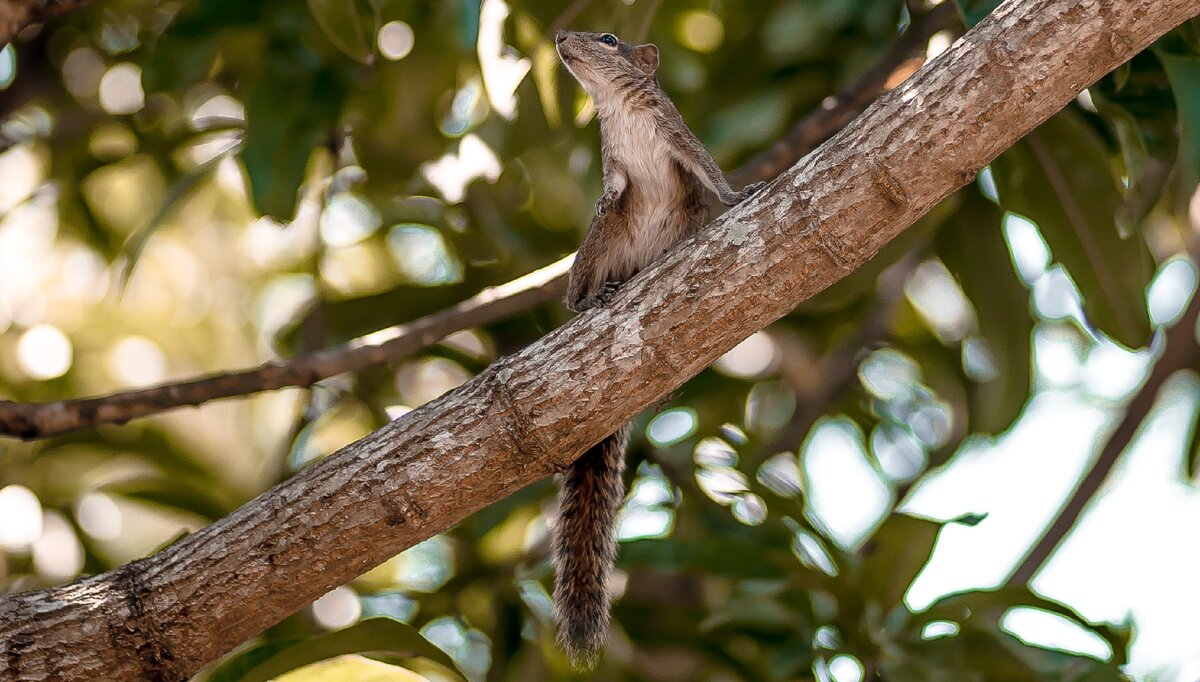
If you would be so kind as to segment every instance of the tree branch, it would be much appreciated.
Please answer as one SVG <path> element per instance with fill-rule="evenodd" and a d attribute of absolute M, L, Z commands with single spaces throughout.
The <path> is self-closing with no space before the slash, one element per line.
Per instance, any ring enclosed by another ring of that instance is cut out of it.
<path fill-rule="evenodd" d="M 334 375 L 392 361 L 417 353 L 456 331 L 497 321 L 559 298 L 564 286 L 563 276 L 573 254 L 551 265 L 501 286 L 486 291 L 451 308 L 400 326 L 387 328 L 333 348 L 263 364 L 255 368 L 219 372 L 101 396 L 44 403 L 24 403 L 0 400 L 0 436 L 12 436 L 27 440 L 42 439 L 101 424 L 116 424 L 186 406 L 196 406 L 214 400 L 291 387 L 305 387 Z M 882 92 L 889 78 L 926 43 L 932 34 L 958 21 L 949 3 L 942 3 L 908 30 L 877 64 L 833 97 L 832 106 L 815 110 L 795 125 L 784 138 L 731 175 L 735 184 L 772 179 L 785 167 L 793 164 L 841 129 Z"/>
<path fill-rule="evenodd" d="M 95 0 L 0 0 L 0 48 L 9 43 L 20 31 L 29 26 L 89 5 Z"/>
<path fill-rule="evenodd" d="M 374 332 L 341 345 L 244 370 L 211 374 L 182 381 L 97 397 L 42 403 L 22 403 L 0 400 L 0 434 L 29 439 L 43 438 L 102 423 L 123 423 L 132 419 L 180 407 L 197 405 L 215 399 L 289 387 L 306 387 L 331 376 L 362 369 L 410 355 L 434 344 L 457 331 L 494 322 L 530 308 L 547 303 L 561 296 L 564 290 L 564 275 L 572 260 L 567 257 L 506 284 L 486 289 L 459 304 L 408 323 Z"/>
<path fill-rule="evenodd" d="M 1180 370 L 1194 367 L 1200 353 L 1196 339 L 1196 328 L 1200 313 L 1200 290 L 1194 295 L 1183 315 L 1166 333 L 1163 351 L 1144 383 L 1129 402 L 1124 415 L 1096 458 L 1039 540 L 1019 562 L 1006 582 L 1011 585 L 1026 585 L 1041 569 L 1066 536 L 1077 524 L 1088 504 L 1104 484 L 1141 425 L 1150 413 L 1163 386 L 1170 377 Z"/>
<path fill-rule="evenodd" d="M 476 378 L 313 465 L 225 517 L 154 555 L 107 573 L 46 590 L 9 596 L 0 601 L 0 677 L 68 680 L 117 679 L 179 680 L 333 588 L 520 488 L 563 468 L 589 446 L 691 377 L 753 332 L 851 272 L 953 190 L 972 180 L 985 164 L 1072 99 L 1083 88 L 1198 11 L 1194 0 L 1026 0 L 1004 3 L 960 41 L 749 201 L 733 209 L 628 282 L 610 307 L 589 311 L 512 356 L 500 359 Z"/>

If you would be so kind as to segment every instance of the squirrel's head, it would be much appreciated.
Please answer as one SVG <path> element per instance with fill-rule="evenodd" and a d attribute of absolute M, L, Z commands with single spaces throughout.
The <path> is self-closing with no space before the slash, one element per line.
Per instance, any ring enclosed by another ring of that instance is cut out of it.
<path fill-rule="evenodd" d="M 642 81 L 654 81 L 659 63 L 658 48 L 652 44 L 634 45 L 620 40 L 611 33 L 599 33 L 560 31 L 554 36 L 557 50 L 562 62 L 593 98 L 605 96 L 619 84 L 631 84 Z"/>

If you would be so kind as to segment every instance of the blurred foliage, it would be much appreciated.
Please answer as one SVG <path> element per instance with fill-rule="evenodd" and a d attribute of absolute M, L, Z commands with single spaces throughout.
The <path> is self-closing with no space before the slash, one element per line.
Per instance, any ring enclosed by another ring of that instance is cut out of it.
<path fill-rule="evenodd" d="M 635 36 L 644 26 L 662 51 L 662 84 L 725 169 L 735 168 L 875 62 L 922 5 L 891 0 L 636 1 L 362 0 L 102 0 L 22 37 L 0 55 L 0 395 L 16 400 L 48 400 L 103 393 L 325 346 L 438 310 L 572 251 L 601 191 L 594 111 L 556 62 L 547 33 L 563 25 Z M 1084 343 L 1145 347 L 1167 317 L 1151 316 L 1145 293 L 1165 262 L 1185 252 L 1187 203 L 1200 173 L 1200 25 L 1192 21 L 1104 79 L 935 210 L 863 269 L 740 346 L 637 424 L 622 531 L 623 592 L 615 607 L 614 637 L 597 679 L 760 680 L 1121 679 L 1129 628 L 1094 623 L 1021 587 L 949 595 L 918 613 L 903 598 L 930 555 L 943 524 L 896 512 L 905 494 L 953 458 L 963 441 L 1003 435 L 1037 389 L 1031 339 L 1045 329 L 1070 330 Z M 0 442 L 0 564 L 4 590 L 30 589 L 118 566 L 222 515 L 297 469 L 466 380 L 496 357 L 529 343 L 568 318 L 557 303 L 454 336 L 417 357 L 318 384 L 33 443 Z M 547 481 L 520 492 L 341 588 L 204 673 L 211 680 L 263 679 L 315 662 L 280 679 L 446 679 L 545 680 L 574 677 L 553 644 L 546 537 L 554 485 Z M 806 456 L 819 431 L 845 433 L 892 500 L 861 538 L 833 534 L 810 507 Z M 1027 644 L 1002 626 L 1003 615 L 1021 607 L 1053 613 L 1097 636 L 1110 651 L 1104 660 Z M 1044 281 L 1068 306 L 1032 305 L 1030 285 Z M 962 18 L 973 25 L 998 2 L 959 2 Z M 901 276 L 904 296 L 882 306 L 879 281 Z"/>

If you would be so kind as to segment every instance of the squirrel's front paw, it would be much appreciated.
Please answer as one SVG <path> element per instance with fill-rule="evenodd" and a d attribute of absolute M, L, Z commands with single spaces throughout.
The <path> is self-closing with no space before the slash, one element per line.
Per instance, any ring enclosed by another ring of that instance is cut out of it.
<path fill-rule="evenodd" d="M 569 295 L 565 301 L 568 308 L 575 312 L 579 313 L 593 308 L 606 306 L 611 302 L 618 292 L 620 288 L 620 284 L 615 282 L 604 282 L 597 291 L 591 294 L 574 299 L 572 299 Z"/>
<path fill-rule="evenodd" d="M 594 298 L 598 301 L 600 305 L 608 305 L 620 290 L 620 284 L 616 282 L 605 282 L 598 291 L 594 294 Z"/>

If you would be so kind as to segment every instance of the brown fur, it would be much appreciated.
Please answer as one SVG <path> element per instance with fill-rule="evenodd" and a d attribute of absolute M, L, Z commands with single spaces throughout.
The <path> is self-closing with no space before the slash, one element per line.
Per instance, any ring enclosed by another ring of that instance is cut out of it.
<path fill-rule="evenodd" d="M 620 286 L 668 249 L 703 226 L 708 214 L 703 188 L 711 190 L 729 207 L 754 194 L 764 183 L 757 183 L 737 192 L 731 188 L 713 159 L 688 127 L 657 81 L 658 49 L 652 45 L 635 46 L 614 39 L 607 45 L 606 33 L 559 32 L 555 41 L 564 64 L 592 97 L 599 115 L 604 192 L 597 204 L 597 211 L 570 272 L 565 304 L 575 312 L 607 304 Z M 589 668 L 598 655 L 609 623 L 610 598 L 607 587 L 616 553 L 615 518 L 625 494 L 622 476 L 628 424 L 588 451 L 571 466 L 561 482 L 560 514 L 555 530 L 554 555 L 556 570 L 554 598 L 559 641 L 575 665 Z"/>
<path fill-rule="evenodd" d="M 610 598 L 608 587 L 616 555 L 615 520 L 625 494 L 623 476 L 629 428 L 626 424 L 614 434 L 591 448 L 570 466 L 562 480 L 559 515 L 555 529 L 554 550 L 556 573 L 554 600 L 559 642 L 574 664 L 579 667 L 591 667 L 598 655 L 609 622 Z"/>

